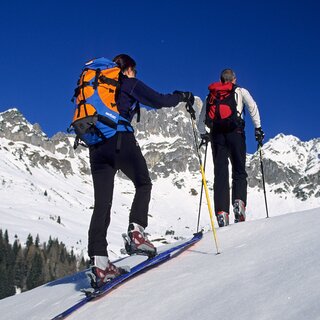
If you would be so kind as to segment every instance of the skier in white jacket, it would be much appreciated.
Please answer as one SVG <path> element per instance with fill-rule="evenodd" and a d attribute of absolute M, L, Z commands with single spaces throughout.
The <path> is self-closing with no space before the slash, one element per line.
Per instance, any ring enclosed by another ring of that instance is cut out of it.
<path fill-rule="evenodd" d="M 243 117 L 244 113 L 244 107 L 245 105 L 252 119 L 255 129 L 255 136 L 257 141 L 262 144 L 264 133 L 261 127 L 259 111 L 256 103 L 250 94 L 249 91 L 236 85 L 236 76 L 232 69 L 226 69 L 221 72 L 220 78 L 220 82 L 216 82 L 209 85 L 209 93 L 200 113 L 198 124 L 198 129 L 202 139 L 206 144 L 211 140 L 214 166 L 214 198 L 215 212 L 219 226 L 222 227 L 229 224 L 230 203 L 229 184 L 229 157 L 232 165 L 232 202 L 235 222 L 245 221 L 246 216 L 245 214 L 247 199 L 247 174 L 245 169 L 246 157 L 245 122 Z M 210 127 L 210 132 L 206 132 L 206 125 Z"/>

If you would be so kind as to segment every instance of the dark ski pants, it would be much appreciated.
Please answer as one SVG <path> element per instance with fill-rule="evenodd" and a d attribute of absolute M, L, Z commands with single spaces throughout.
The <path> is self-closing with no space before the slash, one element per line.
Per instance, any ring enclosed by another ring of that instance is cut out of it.
<path fill-rule="evenodd" d="M 110 218 L 113 194 L 114 186 L 114 178 L 117 170 L 120 170 L 134 183 L 136 190 L 129 217 L 129 223 L 134 222 L 145 228 L 148 223 L 148 210 L 152 185 L 146 163 L 133 133 L 125 132 L 119 133 L 96 146 L 90 147 L 90 160 L 94 191 L 94 208 L 89 229 L 88 253 L 89 257 L 96 255 L 107 256 L 107 230 L 110 223 Z"/>
<path fill-rule="evenodd" d="M 247 174 L 245 169 L 246 159 L 246 146 L 244 129 L 238 128 L 230 133 L 211 133 L 214 168 L 214 200 L 215 212 L 216 216 L 219 211 L 230 213 L 230 202 L 229 171 L 228 167 L 229 163 L 228 159 L 230 159 L 232 167 L 232 205 L 236 199 L 241 199 L 246 205 L 247 197 Z"/>

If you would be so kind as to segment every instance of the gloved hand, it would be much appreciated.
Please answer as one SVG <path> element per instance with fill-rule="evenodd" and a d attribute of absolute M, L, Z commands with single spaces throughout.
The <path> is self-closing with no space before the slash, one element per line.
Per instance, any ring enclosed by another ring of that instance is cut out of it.
<path fill-rule="evenodd" d="M 199 147 L 200 149 L 202 145 L 207 145 L 210 141 L 210 135 L 207 131 L 206 133 L 200 134 L 201 140 L 201 142 Z"/>
<path fill-rule="evenodd" d="M 190 92 L 178 91 L 174 91 L 174 94 L 179 94 L 181 98 L 181 102 L 186 102 L 192 105 L 193 105 L 195 100 L 194 95 Z"/>
<path fill-rule="evenodd" d="M 175 94 L 179 94 L 181 98 L 181 102 L 186 102 L 186 110 L 190 113 L 191 117 L 195 120 L 196 118 L 195 113 L 195 109 L 194 111 L 193 105 L 195 100 L 194 96 L 191 92 L 175 91 L 174 92 Z"/>
<path fill-rule="evenodd" d="M 256 140 L 259 144 L 260 145 L 262 146 L 262 143 L 265 135 L 261 127 L 257 128 L 255 128 L 255 138 Z"/>

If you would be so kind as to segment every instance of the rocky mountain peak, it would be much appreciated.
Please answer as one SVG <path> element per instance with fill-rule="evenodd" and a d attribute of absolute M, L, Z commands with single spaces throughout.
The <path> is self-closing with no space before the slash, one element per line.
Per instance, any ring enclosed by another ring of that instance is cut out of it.
<path fill-rule="evenodd" d="M 269 140 L 263 147 L 263 162 L 265 169 L 265 175 L 266 181 L 272 188 L 275 193 L 282 194 L 293 193 L 298 198 L 302 200 L 306 200 L 312 196 L 320 199 L 320 140 L 319 138 L 304 142 L 295 136 L 289 135 L 279 134 L 274 138 Z M 254 187 L 261 186 L 261 174 L 259 153 L 253 155 L 248 157 L 247 166 L 249 186 Z"/>
<path fill-rule="evenodd" d="M 72 148 L 69 140 L 66 134 L 62 133 L 58 133 L 51 139 L 44 133 L 39 123 L 31 124 L 17 108 L 13 108 L 1 113 L 0 114 L 0 137 L 2 137 L 12 141 L 18 141 L 26 143 L 35 146 L 40 147 L 54 154 L 57 150 L 58 144 L 60 147 L 62 140 L 65 144 L 63 149 L 65 154 L 69 153 L 72 157 L 73 153 Z"/>

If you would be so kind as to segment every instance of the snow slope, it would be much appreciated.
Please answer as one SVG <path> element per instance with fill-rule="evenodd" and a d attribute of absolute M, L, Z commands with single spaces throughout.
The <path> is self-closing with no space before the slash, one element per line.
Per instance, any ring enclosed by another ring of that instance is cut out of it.
<path fill-rule="evenodd" d="M 30 232 L 35 237 L 39 233 L 40 243 L 48 241 L 49 236 L 60 240 L 77 255 L 87 257 L 87 234 L 93 207 L 93 190 L 89 164 L 88 151 L 78 148 L 76 152 L 72 148 L 74 137 L 60 133 L 49 139 L 38 124 L 30 124 L 17 109 L 11 109 L 0 114 L 0 229 L 9 231 L 9 239 L 12 244 L 16 236 L 23 246 Z M 184 105 L 169 110 L 145 113 L 141 122 L 137 126 L 136 135 L 149 167 L 153 185 L 149 209 L 149 223 L 147 231 L 151 236 L 151 240 L 160 239 L 164 242 L 171 242 L 174 237 L 186 237 L 195 231 L 197 219 L 201 186 L 201 176 L 193 145 L 194 136 Z M 295 137 L 280 134 L 264 144 L 263 155 L 266 178 L 266 189 L 270 216 L 320 207 L 320 138 L 304 142 Z M 116 176 L 112 210 L 112 220 L 108 231 L 109 255 L 114 259 L 121 256 L 120 249 L 123 245 L 121 234 L 127 230 L 129 213 L 135 191 L 132 183 L 121 174 Z M 259 154 L 247 155 L 248 189 L 247 220 L 259 219 L 265 217 L 265 207 L 262 187 Z M 213 197 L 213 167 L 211 151 L 209 146 L 206 170 L 206 175 L 211 201 Z M 207 231 L 210 227 L 208 211 L 205 196 L 203 196 L 200 226 Z"/>
<path fill-rule="evenodd" d="M 319 248 L 320 242 L 320 218 L 319 220 L 320 208 L 264 219 L 249 221 L 216 230 L 221 253 L 216 256 L 212 233 L 205 234 L 204 239 L 181 255 L 127 282 L 103 298 L 89 303 L 72 315 L 69 319 L 120 319 L 143 320 L 152 318 L 156 320 L 215 319 L 229 319 L 246 320 L 250 319 L 269 320 L 279 319 L 283 320 L 320 319 L 320 272 L 319 268 L 320 262 Z M 80 277 L 70 277 L 0 301 L 0 314 L 6 319 L 49 319 L 61 312 L 73 301 L 80 299 L 81 295 L 77 290 L 86 284 L 84 279 Z"/>
<path fill-rule="evenodd" d="M 57 237 L 78 255 L 87 257 L 87 232 L 91 216 L 93 203 L 93 192 L 91 176 L 79 173 L 80 164 L 88 161 L 87 151 L 69 160 L 76 174 L 64 176 L 49 162 L 43 166 L 30 164 L 29 157 L 39 154 L 52 159 L 58 156 L 45 151 L 39 147 L 28 145 L 22 142 L 14 142 L 0 137 L 1 146 L 0 153 L 0 228 L 4 230 L 8 229 L 11 243 L 15 233 L 23 244 L 30 232 L 34 237 L 39 234 L 41 242 L 48 241 L 49 236 Z M 147 231 L 152 235 L 152 239 L 166 238 L 167 241 L 171 241 L 171 236 L 166 235 L 167 231 L 175 231 L 174 236 L 186 237 L 195 230 L 198 212 L 201 183 L 201 177 L 200 173 L 181 172 L 172 174 L 169 178 L 159 178 L 153 181 L 152 197 L 149 208 L 149 225 Z M 108 233 L 110 256 L 114 258 L 120 257 L 120 249 L 123 245 L 121 234 L 126 231 L 128 223 L 128 217 L 134 194 L 134 185 L 129 181 L 118 176 L 115 182 L 115 190 L 112 211 L 112 220 Z M 278 195 L 270 191 L 277 186 L 267 185 L 267 196 L 270 216 L 307 209 L 320 207 L 320 198 L 311 198 L 306 201 L 301 201 L 295 198 L 293 194 Z M 265 216 L 265 205 L 261 187 L 248 188 L 247 220 L 252 220 L 261 218 Z M 202 199 L 201 225 L 206 231 L 210 228 L 209 218 L 205 195 Z M 210 195 L 212 202 L 213 166 L 209 150 L 206 172 Z M 195 196 L 191 194 L 191 189 L 195 189 L 199 194 Z M 62 224 L 57 223 L 57 217 L 61 217 Z M 179 189 L 174 183 L 180 184 Z M 23 155 L 21 161 L 20 156 L 21 151 Z M 48 196 L 43 196 L 46 191 Z"/>

